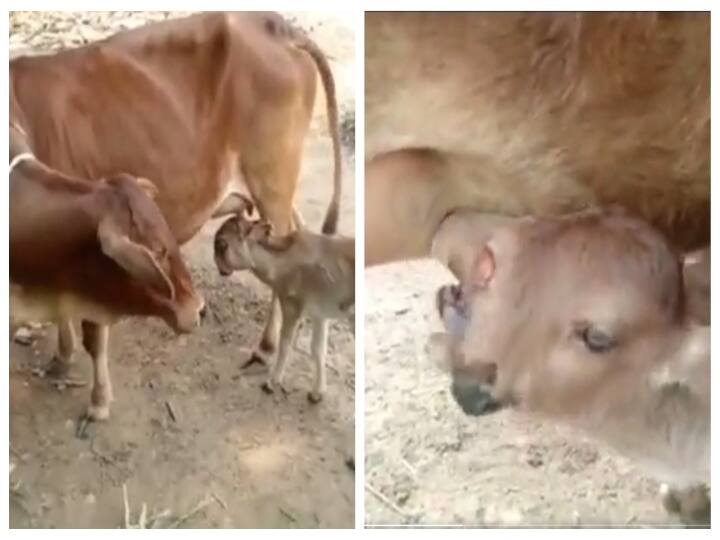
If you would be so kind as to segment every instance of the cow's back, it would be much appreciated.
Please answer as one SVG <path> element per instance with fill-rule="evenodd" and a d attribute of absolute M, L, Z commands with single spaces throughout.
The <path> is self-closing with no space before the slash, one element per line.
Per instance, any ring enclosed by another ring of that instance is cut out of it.
<path fill-rule="evenodd" d="M 182 243 L 194 235 L 211 214 L 225 190 L 230 176 L 238 175 L 238 162 L 263 136 L 272 137 L 267 123 L 287 116 L 287 111 L 298 107 L 299 88 L 309 90 L 314 100 L 315 74 L 309 58 L 298 64 L 300 53 L 288 45 L 282 19 L 278 15 L 255 13 L 208 13 L 139 27 L 84 47 L 45 56 L 19 58 L 11 62 L 11 113 L 30 135 L 33 151 L 45 163 L 65 173 L 96 179 L 120 172 L 150 178 L 160 190 L 157 201 L 176 236 Z M 288 123 L 274 122 L 282 130 Z"/>

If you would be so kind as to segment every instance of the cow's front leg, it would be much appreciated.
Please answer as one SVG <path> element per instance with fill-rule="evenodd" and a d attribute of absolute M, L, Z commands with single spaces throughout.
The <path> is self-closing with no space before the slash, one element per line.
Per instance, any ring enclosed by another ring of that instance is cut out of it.
<path fill-rule="evenodd" d="M 91 357 L 93 362 L 93 380 L 89 406 L 78 428 L 78 436 L 84 439 L 88 422 L 104 420 L 108 419 L 110 414 L 110 404 L 113 398 L 112 389 L 108 365 L 109 326 L 86 321 L 82 321 L 83 346 Z"/>
<path fill-rule="evenodd" d="M 58 333 L 58 339 L 57 352 L 50 361 L 45 369 L 45 376 L 54 379 L 65 379 L 68 375 L 71 368 L 74 363 L 74 353 L 76 349 L 77 338 L 71 319 L 62 319 L 57 323 Z"/>

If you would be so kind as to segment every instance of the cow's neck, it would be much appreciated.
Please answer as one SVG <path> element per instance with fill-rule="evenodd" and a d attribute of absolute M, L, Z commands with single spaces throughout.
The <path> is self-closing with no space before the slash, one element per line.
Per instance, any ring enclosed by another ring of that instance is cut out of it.
<path fill-rule="evenodd" d="M 13 261 L 20 263 L 32 259 L 36 264 L 44 260 L 49 263 L 60 253 L 67 252 L 68 248 L 76 248 L 90 241 L 94 241 L 104 202 L 101 190 L 96 186 L 67 178 L 56 174 L 37 162 L 24 163 L 21 169 L 16 168 L 16 173 L 10 184 L 10 236 Z M 49 236 L 48 231 L 54 231 Z"/>

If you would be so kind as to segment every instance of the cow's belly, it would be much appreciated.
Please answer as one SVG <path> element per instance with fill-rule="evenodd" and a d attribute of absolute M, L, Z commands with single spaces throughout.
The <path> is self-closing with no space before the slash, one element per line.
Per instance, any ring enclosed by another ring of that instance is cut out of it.
<path fill-rule="evenodd" d="M 20 324 L 28 322 L 55 322 L 65 319 L 75 319 L 92 321 L 101 324 L 111 324 L 117 321 L 119 317 L 103 306 L 83 299 L 74 294 L 65 292 L 59 293 L 52 293 L 41 291 L 10 283 L 10 320 L 15 324 Z"/>
<path fill-rule="evenodd" d="M 157 186 L 165 194 L 159 202 L 162 211 L 167 220 L 170 227 L 179 243 L 184 244 L 193 238 L 212 217 L 214 213 L 226 198 L 232 194 L 239 193 L 253 200 L 241 171 L 237 152 L 226 152 L 218 172 L 211 178 L 197 183 L 197 192 L 191 195 L 183 193 L 173 185 Z"/>

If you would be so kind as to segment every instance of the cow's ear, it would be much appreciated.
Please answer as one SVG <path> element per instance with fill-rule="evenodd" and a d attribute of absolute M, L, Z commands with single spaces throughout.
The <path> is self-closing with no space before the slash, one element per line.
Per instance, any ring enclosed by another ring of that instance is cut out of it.
<path fill-rule="evenodd" d="M 145 192 L 148 197 L 154 200 L 158 196 L 159 191 L 153 182 L 146 178 L 142 177 L 136 177 L 135 180 L 140 188 Z"/>
<path fill-rule="evenodd" d="M 97 233 L 99 242 L 103 253 L 114 261 L 123 269 L 134 278 L 158 291 L 166 298 L 175 299 L 175 289 L 169 277 L 163 270 L 153 254 L 146 247 L 131 240 L 121 229 L 113 218 L 107 215 L 99 224 Z"/>
<path fill-rule="evenodd" d="M 495 274 L 496 266 L 495 255 L 490 245 L 486 244 L 480 251 L 476 257 L 472 265 L 469 278 L 472 285 L 484 288 L 491 282 Z"/>

